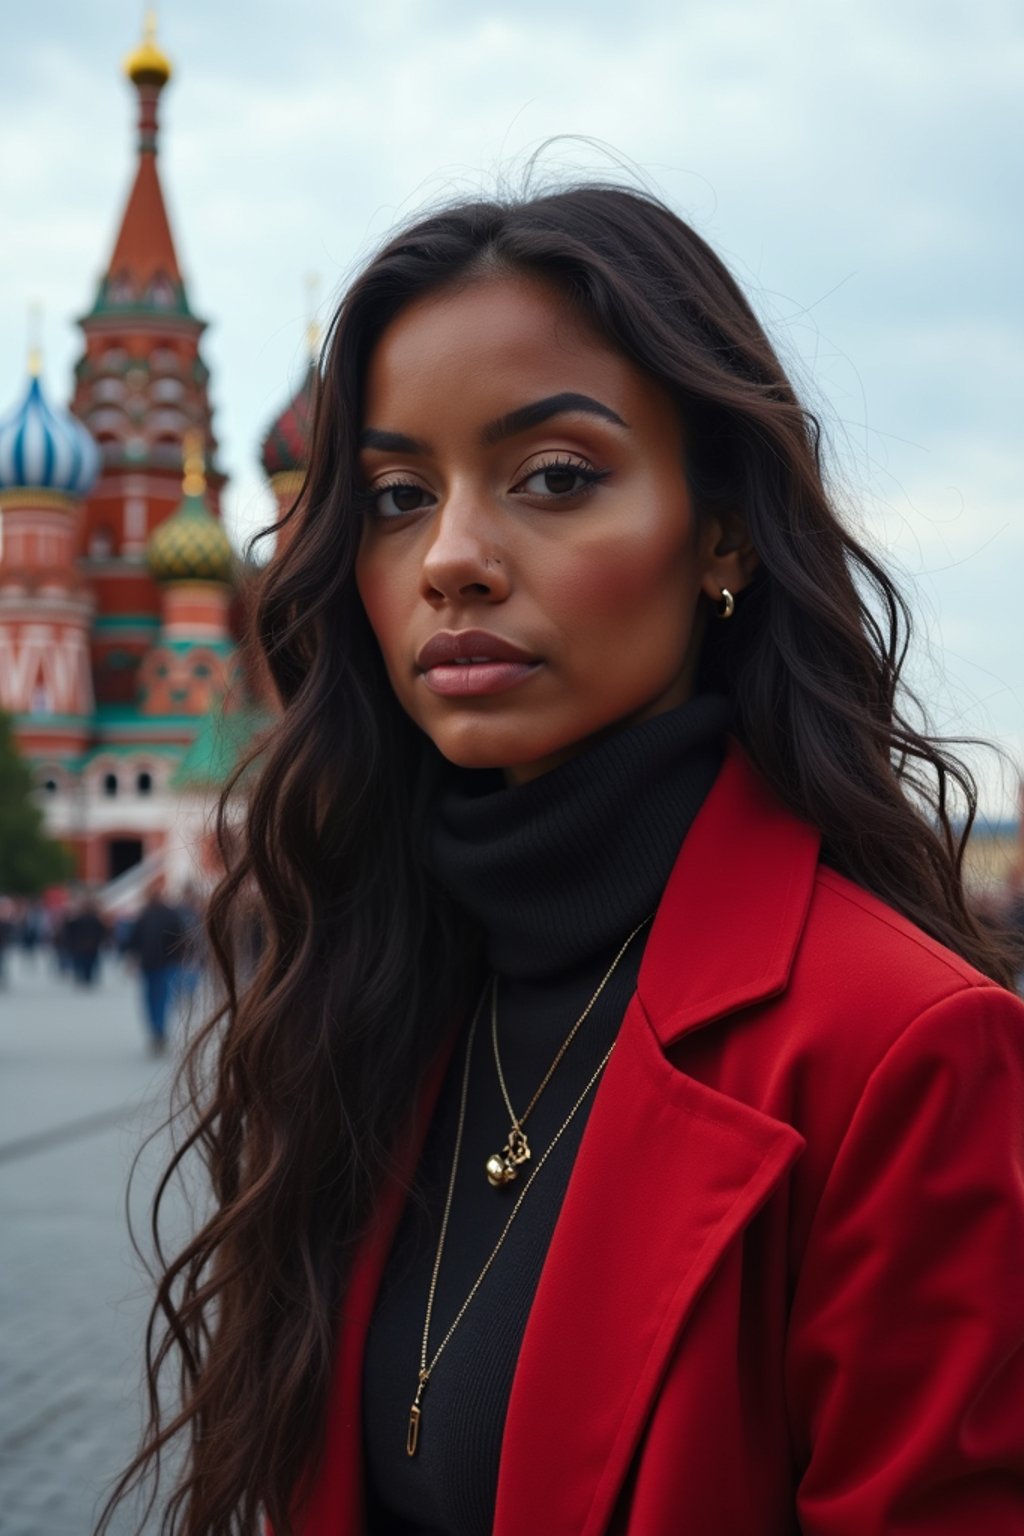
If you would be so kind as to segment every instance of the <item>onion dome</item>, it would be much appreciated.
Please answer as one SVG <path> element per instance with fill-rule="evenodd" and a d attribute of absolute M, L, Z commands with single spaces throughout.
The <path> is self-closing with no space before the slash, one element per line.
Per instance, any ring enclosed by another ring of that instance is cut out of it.
<path fill-rule="evenodd" d="M 210 512 L 205 499 L 205 478 L 202 468 L 202 457 L 197 445 L 198 434 L 190 434 L 185 447 L 184 497 L 175 512 L 158 526 L 147 543 L 146 553 L 149 570 L 155 579 L 162 582 L 183 581 L 200 581 L 230 583 L 234 561 L 233 550 L 221 522 Z"/>
<path fill-rule="evenodd" d="M 170 78 L 173 70 L 170 62 L 156 42 L 156 16 L 154 11 L 149 11 L 145 18 L 143 42 L 127 56 L 124 62 L 124 71 L 134 84 L 152 83 L 163 87 Z"/>
<path fill-rule="evenodd" d="M 34 354 L 30 362 L 30 377 L 27 390 L 19 405 L 0 421 L 0 491 L 16 489 L 43 489 L 70 497 L 82 497 L 90 490 L 98 475 L 101 461 L 98 446 L 86 428 L 69 412 L 51 407 L 42 390 L 38 357 Z"/>
<path fill-rule="evenodd" d="M 301 386 L 268 429 L 261 443 L 260 461 L 269 480 L 283 473 L 304 472 L 309 462 L 318 378 L 316 363 L 311 361 Z"/>

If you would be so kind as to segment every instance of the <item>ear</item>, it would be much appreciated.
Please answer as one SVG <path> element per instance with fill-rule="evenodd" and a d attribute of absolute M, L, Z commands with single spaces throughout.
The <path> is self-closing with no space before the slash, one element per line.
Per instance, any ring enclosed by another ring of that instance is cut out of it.
<path fill-rule="evenodd" d="M 702 590 L 713 602 L 718 602 L 724 589 L 735 595 L 748 585 L 758 566 L 759 558 L 752 542 L 744 519 L 739 514 L 717 513 L 708 522 L 704 541 L 705 561 Z"/>

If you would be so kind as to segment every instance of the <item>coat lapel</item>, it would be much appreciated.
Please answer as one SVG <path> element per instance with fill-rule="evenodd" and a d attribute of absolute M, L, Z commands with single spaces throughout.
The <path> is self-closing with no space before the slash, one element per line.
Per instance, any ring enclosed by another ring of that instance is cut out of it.
<path fill-rule="evenodd" d="M 804 1142 L 797 1130 L 692 1079 L 673 1066 L 663 1047 L 683 1034 L 784 989 L 807 911 L 817 861 L 818 835 L 789 815 L 761 784 L 738 749 L 731 748 L 718 780 L 684 844 L 658 912 L 631 1002 L 593 1104 L 528 1321 L 509 1402 L 500 1465 L 494 1535 L 598 1536 L 605 1528 L 674 1347 L 699 1294 L 723 1254 L 799 1156 Z"/>

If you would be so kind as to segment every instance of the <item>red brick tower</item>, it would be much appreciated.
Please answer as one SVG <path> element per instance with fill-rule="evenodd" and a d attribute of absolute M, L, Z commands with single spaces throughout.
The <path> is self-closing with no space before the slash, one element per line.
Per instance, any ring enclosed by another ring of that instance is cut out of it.
<path fill-rule="evenodd" d="M 199 429 L 208 465 L 208 502 L 216 515 L 224 478 L 216 468 L 207 369 L 199 350 L 206 323 L 193 314 L 178 261 L 158 174 L 158 105 L 172 66 L 156 43 L 153 17 L 148 18 L 144 40 L 124 63 L 138 100 L 138 157 L 134 180 L 108 266 L 99 283 L 92 309 L 80 320 L 86 348 L 77 366 L 72 408 L 101 446 L 101 476 L 85 503 L 80 548 L 97 601 L 92 657 L 97 705 L 129 706 L 137 699 L 140 664 L 160 633 L 161 607 L 158 589 L 145 561 L 146 543 L 158 525 L 175 511 L 180 498 L 185 433 Z"/>

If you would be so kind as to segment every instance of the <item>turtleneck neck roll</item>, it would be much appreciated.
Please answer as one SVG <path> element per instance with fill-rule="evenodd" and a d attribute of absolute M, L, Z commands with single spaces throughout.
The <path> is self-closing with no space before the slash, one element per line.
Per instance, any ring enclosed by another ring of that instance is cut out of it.
<path fill-rule="evenodd" d="M 717 773 L 732 712 L 728 699 L 710 694 L 603 737 L 574 758 L 521 786 L 505 787 L 494 773 L 457 770 L 438 803 L 426 855 L 440 882 L 481 925 L 486 934 L 489 966 L 507 979 L 538 980 L 572 970 L 619 944 L 656 906 L 684 836 Z"/>

